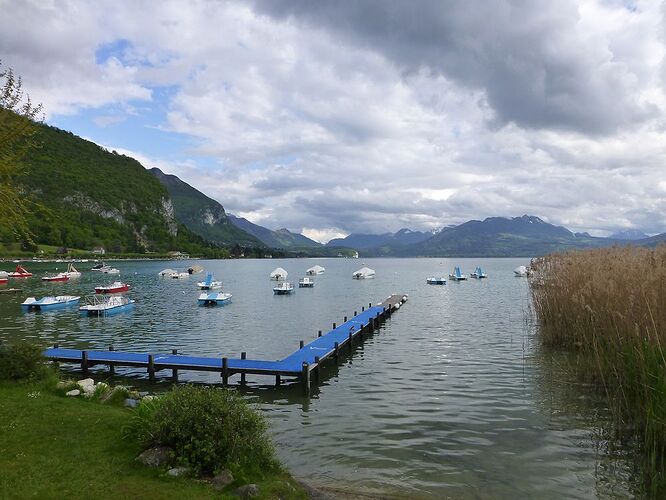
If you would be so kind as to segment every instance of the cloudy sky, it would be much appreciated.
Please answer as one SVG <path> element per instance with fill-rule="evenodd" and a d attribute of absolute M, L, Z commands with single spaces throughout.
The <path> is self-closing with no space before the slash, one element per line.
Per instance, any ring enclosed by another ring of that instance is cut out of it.
<path fill-rule="evenodd" d="M 637 228 L 649 233 L 666 232 L 666 26 L 664 5 L 658 1 L 482 0 L 381 0 L 325 2 L 290 0 L 190 2 L 0 0 L 0 59 L 21 74 L 32 97 L 46 106 L 46 121 L 176 175 L 222 203 L 227 210 L 271 228 L 286 227 L 322 240 L 351 232 L 382 232 L 401 228 L 432 229 L 478 217 L 532 214 L 573 229 L 603 235 L 621 228 Z"/>

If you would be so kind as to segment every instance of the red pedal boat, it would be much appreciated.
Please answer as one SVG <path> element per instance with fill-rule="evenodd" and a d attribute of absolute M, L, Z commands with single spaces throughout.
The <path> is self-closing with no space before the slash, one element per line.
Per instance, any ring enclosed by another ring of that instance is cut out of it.
<path fill-rule="evenodd" d="M 54 276 L 46 276 L 42 277 L 42 281 L 53 282 L 65 282 L 70 280 L 69 275 L 65 273 L 60 273 Z"/>
<path fill-rule="evenodd" d="M 129 291 L 131 285 L 117 281 L 107 286 L 101 286 L 95 287 L 95 293 L 100 294 L 120 293 L 124 292 Z"/>
<path fill-rule="evenodd" d="M 28 278 L 33 276 L 33 274 L 29 272 L 24 268 L 20 265 L 17 265 L 16 269 L 14 272 L 7 274 L 11 278 Z"/>

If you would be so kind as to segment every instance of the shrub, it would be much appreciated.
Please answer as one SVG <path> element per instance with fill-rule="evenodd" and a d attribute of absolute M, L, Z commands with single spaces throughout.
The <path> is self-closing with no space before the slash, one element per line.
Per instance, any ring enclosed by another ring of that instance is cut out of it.
<path fill-rule="evenodd" d="M 157 446 L 168 446 L 173 449 L 178 463 L 190 467 L 198 474 L 211 474 L 222 468 L 240 471 L 249 469 L 258 470 L 274 469 L 278 467 L 271 441 L 267 434 L 267 425 L 262 415 L 248 405 L 240 396 L 229 390 L 190 386 L 180 386 L 154 400 L 142 402 L 136 410 L 131 423 L 125 430 L 125 436 L 136 439 L 146 448 Z"/>
<path fill-rule="evenodd" d="M 42 351 L 41 347 L 27 341 L 20 340 L 7 343 L 0 344 L 0 380 L 43 379 L 48 373 L 46 362 L 42 355 Z"/>

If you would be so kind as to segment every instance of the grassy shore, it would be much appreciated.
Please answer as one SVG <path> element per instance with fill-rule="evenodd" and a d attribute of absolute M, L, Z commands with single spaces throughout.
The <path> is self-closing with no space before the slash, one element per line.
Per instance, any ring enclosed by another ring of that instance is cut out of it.
<path fill-rule="evenodd" d="M 666 489 L 666 245 L 655 249 L 632 247 L 617 247 L 550 255 L 535 262 L 532 283 L 533 304 L 540 327 L 540 336 L 545 346 L 577 352 L 577 363 L 572 368 L 574 376 L 597 384 L 607 394 L 609 407 L 615 416 L 612 435 L 621 440 L 637 443 L 641 456 L 640 468 L 644 493 L 656 497 L 662 496 Z"/>
<path fill-rule="evenodd" d="M 57 394 L 52 381 L 32 383 L 0 382 L 0 490 L 0 498 L 130 498 L 171 499 L 237 498 L 228 493 L 221 493 L 212 489 L 207 483 L 191 479 L 167 477 L 163 470 L 151 469 L 138 464 L 135 459 L 140 451 L 138 444 L 122 438 L 122 428 L 127 425 L 133 410 L 76 398 L 66 398 Z M 307 498 L 302 490 L 286 472 L 247 477 L 260 487 L 260 498 Z"/>

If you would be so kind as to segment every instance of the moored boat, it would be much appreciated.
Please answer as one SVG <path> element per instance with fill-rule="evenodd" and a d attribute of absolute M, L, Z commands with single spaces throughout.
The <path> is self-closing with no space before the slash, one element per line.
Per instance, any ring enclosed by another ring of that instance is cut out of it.
<path fill-rule="evenodd" d="M 103 262 L 95 265 L 91 268 L 91 271 L 102 271 L 106 268 L 111 268 Z"/>
<path fill-rule="evenodd" d="M 8 273 L 4 271 L 0 271 L 0 284 L 4 284 L 8 283 Z"/>
<path fill-rule="evenodd" d="M 129 284 L 117 281 L 109 285 L 105 286 L 101 286 L 95 287 L 95 294 L 109 294 L 127 292 L 130 288 Z"/>
<path fill-rule="evenodd" d="M 278 267 L 270 273 L 270 279 L 276 281 L 286 280 L 288 275 L 287 271 L 280 267 Z"/>
<path fill-rule="evenodd" d="M 310 277 L 307 276 L 299 280 L 299 287 L 302 288 L 313 288 L 315 284 L 315 280 Z"/>
<path fill-rule="evenodd" d="M 206 290 L 217 289 L 222 288 L 222 281 L 215 281 L 212 273 L 208 273 L 204 281 L 197 283 L 197 286 L 202 290 Z"/>
<path fill-rule="evenodd" d="M 76 278 L 81 276 L 81 272 L 80 272 L 76 269 L 72 263 L 69 263 L 67 271 L 62 274 L 66 274 L 70 279 L 72 278 Z"/>
<path fill-rule="evenodd" d="M 223 305 L 227 304 L 231 301 L 232 295 L 231 293 L 215 292 L 202 292 L 198 298 L 198 303 L 200 306 L 219 305 Z"/>
<path fill-rule="evenodd" d="M 456 266 L 451 274 L 449 274 L 449 279 L 454 281 L 458 281 L 467 280 L 467 276 L 462 273 L 460 267 Z"/>
<path fill-rule="evenodd" d="M 273 291 L 275 295 L 285 295 L 293 293 L 294 289 L 294 285 L 288 282 L 283 282 L 273 288 Z"/>
<path fill-rule="evenodd" d="M 77 305 L 81 297 L 77 296 L 62 295 L 64 296 L 47 296 L 37 300 L 35 297 L 29 297 L 21 304 L 23 311 L 36 311 L 60 309 L 67 307 Z"/>
<path fill-rule="evenodd" d="M 358 270 L 352 274 L 353 279 L 369 279 L 374 278 L 375 274 L 375 271 L 367 267 L 362 267 L 362 268 Z"/>
<path fill-rule="evenodd" d="M 479 266 L 477 266 L 474 271 L 469 275 L 473 278 L 482 279 L 487 278 L 487 274 L 483 272 L 482 268 Z"/>
<path fill-rule="evenodd" d="M 174 279 L 182 279 L 189 278 L 190 274 L 187 272 L 175 272 L 168 276 L 171 278 Z"/>
<path fill-rule="evenodd" d="M 105 316 L 125 311 L 131 309 L 136 301 L 124 296 L 117 296 L 119 295 L 101 297 L 93 295 L 86 298 L 86 304 L 80 307 L 79 310 L 81 314 L 91 316 Z"/>
<path fill-rule="evenodd" d="M 447 280 L 443 277 L 439 276 L 433 276 L 435 277 L 430 277 L 426 279 L 427 284 L 434 285 L 445 285 Z"/>
<path fill-rule="evenodd" d="M 104 274 L 120 274 L 120 272 L 118 269 L 107 266 L 107 267 L 101 270 Z"/>
<path fill-rule="evenodd" d="M 45 276 L 41 277 L 42 281 L 51 282 L 65 282 L 70 280 L 69 276 L 65 273 L 58 273 L 57 275 L 49 276 Z"/>
<path fill-rule="evenodd" d="M 21 265 L 17 265 L 15 271 L 11 273 L 8 273 L 8 277 L 13 278 L 28 278 L 33 276 L 33 274 L 28 271 L 23 267 Z"/>
<path fill-rule="evenodd" d="M 321 274 L 325 272 L 325 268 L 321 266 L 317 265 L 316 265 L 306 270 L 306 275 L 311 276 Z"/>
<path fill-rule="evenodd" d="M 520 266 L 513 270 L 516 277 L 526 277 L 529 275 L 529 271 L 527 267 L 525 266 Z"/>

